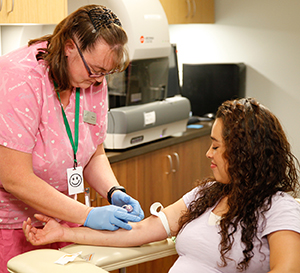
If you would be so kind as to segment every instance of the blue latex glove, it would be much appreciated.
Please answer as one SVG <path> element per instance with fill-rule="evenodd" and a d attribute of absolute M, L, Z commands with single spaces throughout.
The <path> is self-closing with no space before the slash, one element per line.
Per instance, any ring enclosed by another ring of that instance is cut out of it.
<path fill-rule="evenodd" d="M 136 222 L 140 221 L 140 218 L 134 215 L 128 213 L 127 210 L 117 206 L 111 205 L 107 205 L 109 206 L 96 207 L 91 210 L 88 215 L 84 224 L 84 226 L 99 230 L 108 230 L 112 231 L 116 230 L 120 228 L 131 230 L 132 228 L 128 223 L 128 221 L 132 222 Z"/>
<path fill-rule="evenodd" d="M 112 204 L 117 206 L 121 207 L 124 205 L 131 205 L 133 209 L 129 214 L 135 215 L 139 217 L 141 221 L 144 217 L 144 213 L 138 201 L 134 199 L 127 194 L 121 191 L 115 191 L 112 196 Z"/>

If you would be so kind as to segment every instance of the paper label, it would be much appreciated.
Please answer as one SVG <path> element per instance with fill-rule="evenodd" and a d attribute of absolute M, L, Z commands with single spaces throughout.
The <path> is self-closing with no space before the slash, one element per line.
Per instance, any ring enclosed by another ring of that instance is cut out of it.
<path fill-rule="evenodd" d="M 155 111 L 151 111 L 151 112 L 144 113 L 144 123 L 145 127 L 147 125 L 154 124 L 156 121 L 156 115 Z"/>
<path fill-rule="evenodd" d="M 64 265 L 70 262 L 72 262 L 83 252 L 77 252 L 79 253 L 70 254 L 66 254 L 64 255 L 56 261 L 53 263 L 57 264 Z"/>

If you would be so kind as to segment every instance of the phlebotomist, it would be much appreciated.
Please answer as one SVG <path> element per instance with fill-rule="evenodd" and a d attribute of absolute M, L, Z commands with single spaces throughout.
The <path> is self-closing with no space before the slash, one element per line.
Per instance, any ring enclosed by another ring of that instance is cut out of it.
<path fill-rule="evenodd" d="M 97 5 L 89 5 L 79 9 L 64 19 L 55 29 L 53 34 L 29 41 L 29 45 L 0 57 L 0 215 L 0 269 L 5 270 L 7 261 L 12 257 L 34 248 L 25 238 L 22 229 L 23 221 L 39 212 L 59 219 L 63 221 L 87 226 L 96 229 L 115 230 L 119 228 L 131 229 L 128 221 L 138 222 L 145 216 L 138 202 L 125 193 L 125 189 L 119 185 L 113 173 L 103 147 L 106 134 L 107 96 L 107 87 L 105 75 L 124 70 L 128 64 L 128 54 L 124 48 L 128 38 L 117 16 L 107 8 Z M 101 195 L 108 198 L 112 205 L 103 207 L 91 208 L 79 203 L 73 198 L 77 193 L 82 192 L 84 179 Z M 124 204 L 131 205 L 134 211 L 128 212 L 122 208 Z M 55 248 L 63 246 L 58 244 L 49 246 Z M 32 224 L 37 226 L 41 223 L 37 221 Z"/>

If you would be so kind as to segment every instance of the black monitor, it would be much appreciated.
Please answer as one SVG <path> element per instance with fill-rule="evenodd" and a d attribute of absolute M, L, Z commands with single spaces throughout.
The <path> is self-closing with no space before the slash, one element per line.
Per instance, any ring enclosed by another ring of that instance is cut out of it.
<path fill-rule="evenodd" d="M 167 97 L 173 97 L 173 96 L 181 94 L 181 91 L 179 81 L 178 61 L 177 56 L 177 49 L 176 44 L 171 44 L 171 49 L 169 57 L 169 69 L 168 80 L 167 93 Z"/>
<path fill-rule="evenodd" d="M 221 64 L 183 64 L 183 78 L 182 95 L 190 100 L 192 115 L 201 117 L 207 114 L 215 114 L 218 108 L 224 101 L 237 98 L 245 97 L 246 67 L 244 63 L 223 63 Z"/>

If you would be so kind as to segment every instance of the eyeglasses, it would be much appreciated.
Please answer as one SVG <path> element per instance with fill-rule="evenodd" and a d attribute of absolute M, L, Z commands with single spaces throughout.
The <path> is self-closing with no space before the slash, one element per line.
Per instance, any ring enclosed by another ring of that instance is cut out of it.
<path fill-rule="evenodd" d="M 79 47 L 76 43 L 77 42 L 73 41 L 78 51 L 81 58 L 88 73 L 90 78 L 97 78 L 112 74 L 118 72 L 118 70 L 117 69 L 109 71 L 110 72 L 100 72 L 97 74 L 93 74 L 91 71 L 91 70 L 88 65 L 84 57 L 83 56 L 82 52 Z"/>

